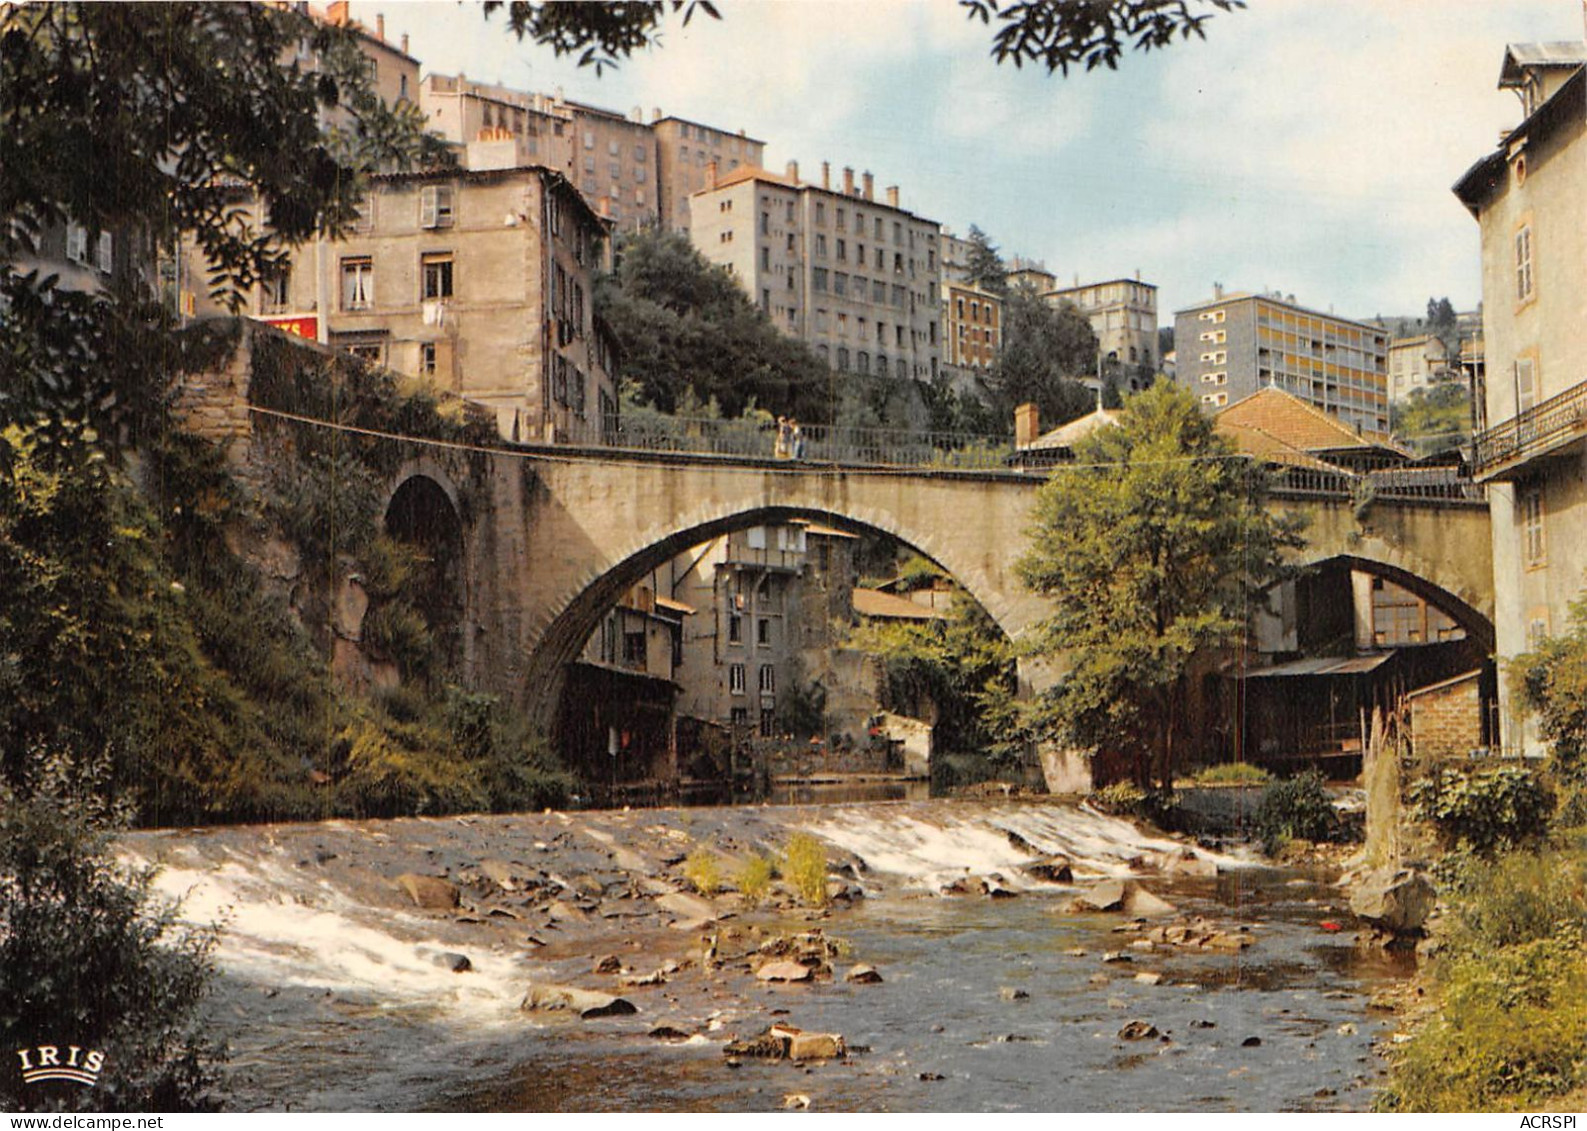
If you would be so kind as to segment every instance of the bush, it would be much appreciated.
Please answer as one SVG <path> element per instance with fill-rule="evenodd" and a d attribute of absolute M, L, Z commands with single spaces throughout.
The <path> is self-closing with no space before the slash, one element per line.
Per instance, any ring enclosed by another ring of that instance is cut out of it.
<path fill-rule="evenodd" d="M 14 1069 L 0 1074 L 0 1110 L 182 1111 L 215 1109 L 210 1093 L 226 1051 L 203 1035 L 197 1013 L 211 985 L 214 929 L 193 931 L 177 928 L 177 906 L 152 897 L 153 870 L 124 868 L 115 864 L 107 836 L 94 830 L 88 813 L 46 789 L 25 799 L 0 786 L 0 924 L 0 1044 L 8 1053 L 41 1045 L 74 1046 L 103 1052 L 103 1070 L 95 1088 L 24 1083 Z"/>
<path fill-rule="evenodd" d="M 1274 852 L 1287 840 L 1327 841 L 1336 837 L 1339 827 L 1338 814 L 1321 775 L 1315 771 L 1308 771 L 1292 778 L 1282 780 L 1269 787 L 1256 814 L 1256 828 L 1268 853 Z"/>
<path fill-rule="evenodd" d="M 792 836 L 785 847 L 782 872 L 801 899 L 810 906 L 820 907 L 826 904 L 827 858 L 821 841 L 805 832 Z"/>
<path fill-rule="evenodd" d="M 1264 768 L 1243 762 L 1231 762 L 1206 767 L 1196 773 L 1192 779 L 1195 784 L 1201 786 L 1240 785 L 1263 785 L 1273 781 L 1273 775 Z"/>
<path fill-rule="evenodd" d="M 1553 796 L 1532 769 L 1519 765 L 1502 765 L 1469 772 L 1452 767 L 1442 767 L 1412 785 L 1406 796 L 1416 817 L 1432 823 L 1446 848 L 1465 848 L 1480 855 L 1490 855 L 1500 849 L 1534 841 L 1542 837 L 1553 809 Z"/>
<path fill-rule="evenodd" d="M 1140 816 L 1144 814 L 1147 796 L 1143 790 L 1132 781 L 1123 780 L 1094 791 L 1087 798 L 1094 807 L 1105 813 L 1122 816 Z"/>
<path fill-rule="evenodd" d="M 758 904 L 768 892 L 774 872 L 774 864 L 772 860 L 757 852 L 747 860 L 737 875 L 736 882 L 738 889 L 747 901 Z"/>
<path fill-rule="evenodd" d="M 700 845 L 690 852 L 684 863 L 683 870 L 684 876 L 701 895 L 708 896 L 714 895 L 722 887 L 722 878 L 721 865 L 715 854 L 707 847 Z"/>

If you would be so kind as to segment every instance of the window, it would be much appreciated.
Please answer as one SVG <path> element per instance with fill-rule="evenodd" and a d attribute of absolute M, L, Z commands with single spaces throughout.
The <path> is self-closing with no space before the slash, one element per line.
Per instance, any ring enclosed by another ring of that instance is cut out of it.
<path fill-rule="evenodd" d="M 770 214 L 764 210 L 760 215 L 760 232 L 763 236 L 769 234 Z"/>
<path fill-rule="evenodd" d="M 1227 383 L 1227 371 L 1217 371 L 1202 374 L 1200 379 L 1202 383 L 1222 385 Z"/>
<path fill-rule="evenodd" d="M 825 258 L 827 255 L 827 248 L 826 235 L 818 233 L 815 238 L 815 248 L 817 256 Z"/>
<path fill-rule="evenodd" d="M 1546 544 L 1544 524 L 1544 500 L 1541 486 L 1531 486 L 1522 493 L 1521 510 L 1523 537 L 1523 552 L 1525 564 L 1529 567 L 1538 567 L 1546 564 Z"/>
<path fill-rule="evenodd" d="M 878 271 L 885 270 L 885 252 L 880 248 L 875 248 L 875 267 Z"/>
<path fill-rule="evenodd" d="M 451 227 L 454 219 L 452 186 L 444 185 L 431 185 L 422 187 L 420 197 L 420 227 L 430 229 Z"/>
<path fill-rule="evenodd" d="M 815 222 L 819 225 L 825 225 L 826 221 L 825 212 L 825 203 L 819 201 L 815 203 Z"/>
<path fill-rule="evenodd" d="M 733 707 L 730 716 L 731 724 L 735 727 L 748 727 L 748 709 L 744 707 Z"/>
<path fill-rule="evenodd" d="M 264 313 L 282 313 L 290 308 L 290 261 L 283 261 L 280 265 L 265 276 L 262 285 L 262 301 Z"/>
<path fill-rule="evenodd" d="M 745 664 L 731 664 L 729 668 L 729 690 L 731 694 L 740 695 L 745 694 Z"/>
<path fill-rule="evenodd" d="M 619 156 L 620 148 L 619 143 L 615 140 L 610 140 L 608 146 L 608 156 L 615 157 Z"/>
<path fill-rule="evenodd" d="M 1537 399 L 1537 367 L 1535 358 L 1531 356 L 1520 356 L 1515 361 L 1515 378 L 1517 412 L 1525 412 L 1532 408 Z"/>
<path fill-rule="evenodd" d="M 826 291 L 828 288 L 828 273 L 826 268 L 813 268 L 811 273 L 812 277 L 812 288 L 816 291 Z"/>
<path fill-rule="evenodd" d="M 636 144 L 634 151 L 634 160 L 639 163 L 643 163 L 647 160 L 646 153 L 646 147 L 642 144 Z"/>
<path fill-rule="evenodd" d="M 760 728 L 759 732 L 762 737 L 772 737 L 775 733 L 775 710 L 771 708 L 762 708 L 760 712 Z"/>
<path fill-rule="evenodd" d="M 1201 400 L 1203 404 L 1214 406 L 1221 406 L 1226 405 L 1228 401 L 1228 397 L 1227 393 L 1215 393 L 1203 394 Z"/>
<path fill-rule="evenodd" d="M 849 359 L 849 351 L 847 347 L 839 346 L 837 350 L 837 367 L 840 372 L 847 372 L 850 366 Z"/>
<path fill-rule="evenodd" d="M 421 259 L 422 271 L 422 297 L 426 300 L 432 300 L 450 298 L 453 294 L 453 258 L 451 253 L 423 254 Z"/>
<path fill-rule="evenodd" d="M 422 376 L 432 377 L 436 376 L 438 369 L 437 346 L 433 341 L 420 344 L 420 372 Z"/>
<path fill-rule="evenodd" d="M 1532 234 L 1530 224 L 1525 224 L 1518 229 L 1515 236 L 1516 286 L 1516 297 L 1518 302 L 1525 302 L 1533 296 L 1534 288 L 1532 257 Z"/>
<path fill-rule="evenodd" d="M 644 666 L 647 662 L 647 635 L 643 628 L 636 631 L 624 631 L 623 660 L 625 664 Z"/>
<path fill-rule="evenodd" d="M 836 272 L 833 277 L 833 293 L 840 296 L 847 296 L 849 276 L 844 272 Z"/>
<path fill-rule="evenodd" d="M 595 139 L 593 131 L 586 130 L 583 134 L 583 147 L 587 150 L 593 150 L 595 143 Z"/>
<path fill-rule="evenodd" d="M 842 231 L 846 230 L 845 220 L 846 218 L 846 211 L 842 207 L 836 209 L 836 219 L 835 226 L 838 231 Z"/>
<path fill-rule="evenodd" d="M 759 669 L 758 686 L 759 691 L 763 693 L 775 693 L 775 667 L 771 664 L 762 664 Z"/>
<path fill-rule="evenodd" d="M 757 620 L 757 646 L 770 646 L 771 640 L 771 619 L 762 617 Z"/>
<path fill-rule="evenodd" d="M 78 263 L 87 263 L 87 230 L 79 224 L 69 222 L 66 231 L 66 258 L 70 261 Z"/>
<path fill-rule="evenodd" d="M 730 613 L 728 620 L 728 638 L 730 643 L 741 643 L 743 636 L 743 616 L 736 613 Z"/>
<path fill-rule="evenodd" d="M 763 245 L 760 249 L 760 264 L 761 270 L 766 271 L 770 269 L 769 252 L 769 247 Z"/>
<path fill-rule="evenodd" d="M 100 272 L 107 274 L 111 272 L 113 263 L 113 238 L 111 232 L 101 232 L 98 237 L 97 256 L 97 267 Z"/>
<path fill-rule="evenodd" d="M 374 300 L 374 279 L 372 258 L 368 257 L 343 258 L 341 265 L 342 287 L 341 292 L 343 311 L 371 310 Z"/>
<path fill-rule="evenodd" d="M 870 356 L 868 352 L 863 350 L 858 352 L 857 357 L 857 370 L 862 375 L 868 375 L 870 371 Z"/>

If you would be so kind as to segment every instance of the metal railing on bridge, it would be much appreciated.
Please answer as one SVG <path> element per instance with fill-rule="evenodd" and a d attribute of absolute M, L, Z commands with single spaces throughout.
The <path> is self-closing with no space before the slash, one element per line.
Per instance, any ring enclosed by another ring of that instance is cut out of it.
<path fill-rule="evenodd" d="M 671 416 L 658 413 L 632 411 L 558 430 L 558 439 L 571 445 L 641 451 L 862 466 L 901 467 L 952 470 L 1006 470 L 1014 448 L 1012 438 L 964 433 L 801 424 L 798 435 L 780 443 L 776 421 Z"/>
<path fill-rule="evenodd" d="M 1484 489 L 1460 468 L 1452 466 L 1386 468 L 1363 473 L 1307 467 L 1286 466 L 1275 470 L 1272 489 L 1281 494 L 1316 494 L 1337 497 L 1349 497 L 1364 502 L 1375 499 L 1390 501 L 1446 501 L 1480 503 L 1485 501 Z"/>
<path fill-rule="evenodd" d="M 1502 465 L 1545 452 L 1560 443 L 1587 432 L 1587 380 L 1535 405 L 1511 418 L 1480 433 L 1474 439 L 1474 472 L 1483 475 Z"/>

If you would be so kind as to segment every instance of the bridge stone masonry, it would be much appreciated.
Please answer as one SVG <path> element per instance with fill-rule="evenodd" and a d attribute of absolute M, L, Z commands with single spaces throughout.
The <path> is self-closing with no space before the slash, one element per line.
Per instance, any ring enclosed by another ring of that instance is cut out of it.
<path fill-rule="evenodd" d="M 794 518 L 811 518 L 857 532 L 883 532 L 916 549 L 948 571 L 1016 642 L 1045 615 L 1046 600 L 1022 588 L 1013 567 L 1025 548 L 1034 496 L 1048 473 L 886 465 L 881 457 L 863 463 L 567 445 L 508 445 L 468 448 L 390 435 L 375 442 L 390 449 L 382 465 L 393 469 L 377 504 L 388 527 L 414 522 L 415 507 L 445 510 L 428 528 L 447 532 L 438 552 L 457 559 L 458 659 L 467 684 L 513 700 L 546 733 L 554 726 L 566 670 L 606 612 L 629 588 L 672 557 L 726 532 Z M 1367 500 L 1340 489 L 1293 483 L 1274 494 L 1273 507 L 1308 518 L 1302 564 L 1336 561 L 1395 582 L 1450 614 L 1485 649 L 1492 649 L 1493 592 L 1487 507 L 1480 496 L 1403 497 L 1390 490 Z M 260 424 L 272 413 L 250 403 L 248 353 L 260 329 L 252 329 L 225 371 L 189 382 L 183 393 L 190 427 L 221 444 L 240 479 L 258 485 L 280 439 Z M 1061 676 L 1059 667 L 1028 665 L 1021 670 L 1023 689 L 1037 692 Z M 297 427 L 338 427 L 304 420 Z"/>

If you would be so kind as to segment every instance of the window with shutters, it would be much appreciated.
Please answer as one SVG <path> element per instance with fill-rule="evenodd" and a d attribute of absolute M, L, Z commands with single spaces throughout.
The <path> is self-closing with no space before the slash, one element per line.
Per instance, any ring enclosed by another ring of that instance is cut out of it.
<path fill-rule="evenodd" d="M 374 275 L 372 257 L 348 257 L 341 261 L 341 306 L 344 311 L 358 311 L 371 309 L 374 301 Z"/>
<path fill-rule="evenodd" d="M 453 189 L 448 185 L 429 185 L 422 187 L 420 195 L 420 227 L 428 229 L 447 228 L 452 226 L 454 219 Z"/>
<path fill-rule="evenodd" d="M 423 300 L 433 300 L 449 298 L 453 296 L 454 274 L 454 262 L 452 253 L 428 253 L 422 256 L 422 266 Z"/>

